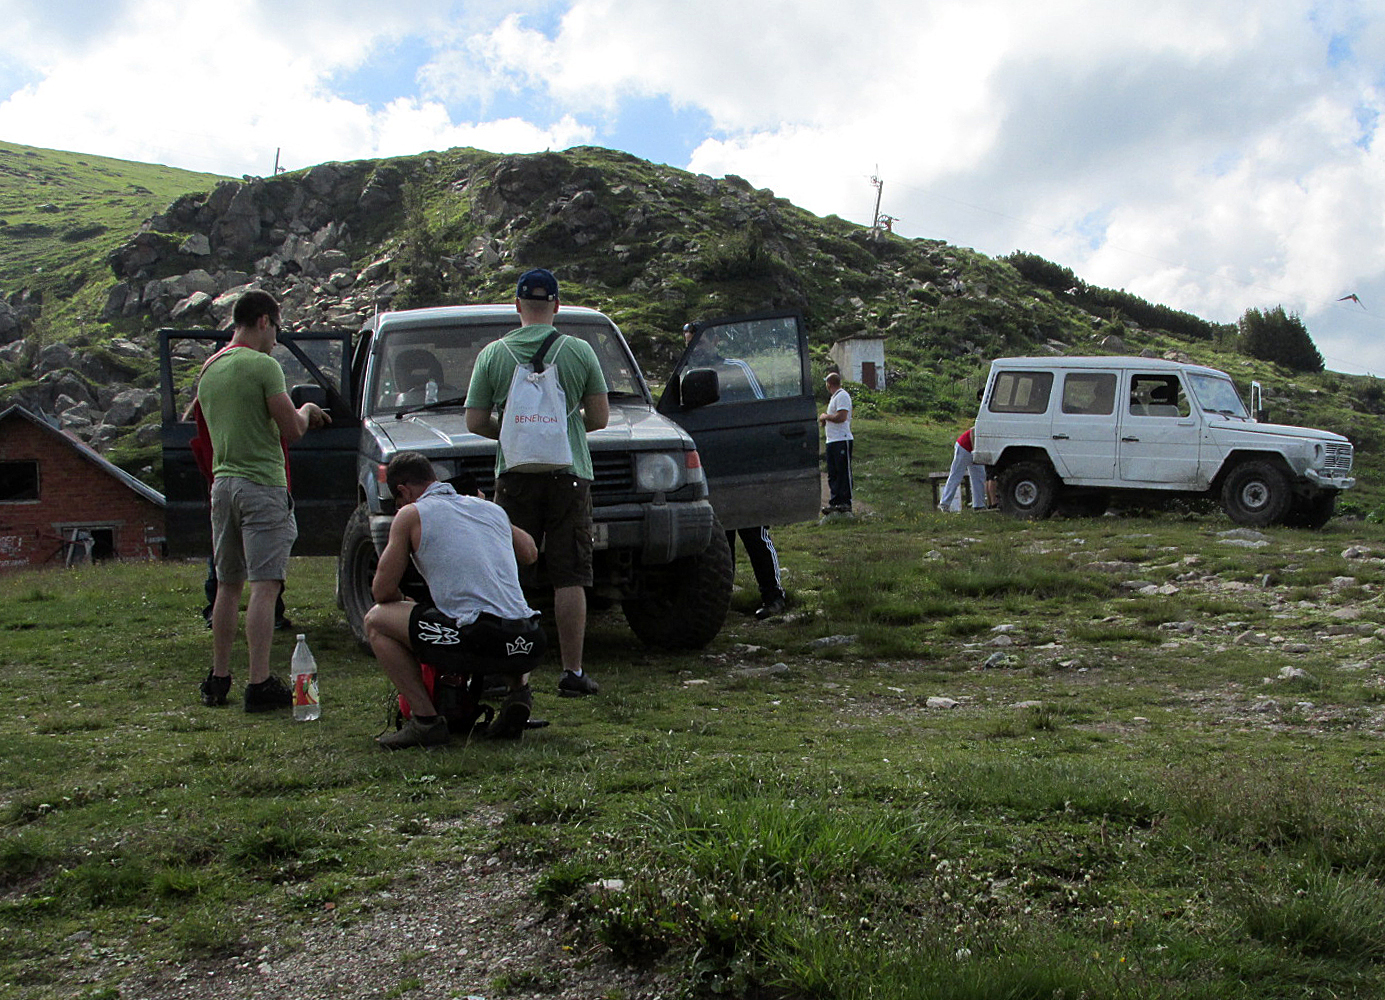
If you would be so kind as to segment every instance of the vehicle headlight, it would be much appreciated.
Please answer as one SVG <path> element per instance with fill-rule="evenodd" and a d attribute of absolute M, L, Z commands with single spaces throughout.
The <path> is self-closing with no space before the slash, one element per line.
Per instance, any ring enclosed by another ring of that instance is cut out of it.
<path fill-rule="evenodd" d="M 1313 451 L 1313 468 L 1320 468 L 1324 465 L 1326 454 L 1325 446 L 1321 443 L 1315 443 Z"/>
<path fill-rule="evenodd" d="M 641 453 L 636 456 L 636 485 L 639 490 L 645 492 L 671 492 L 683 484 L 683 464 L 681 457 L 666 453 Z"/>

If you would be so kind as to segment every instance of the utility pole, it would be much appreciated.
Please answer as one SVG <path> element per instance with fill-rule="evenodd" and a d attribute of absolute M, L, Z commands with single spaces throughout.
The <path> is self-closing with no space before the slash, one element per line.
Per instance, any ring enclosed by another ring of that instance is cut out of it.
<path fill-rule="evenodd" d="M 877 192 L 872 228 L 873 232 L 873 238 L 879 239 L 880 235 L 881 221 L 880 210 L 883 191 L 883 180 L 878 175 L 878 164 L 875 173 L 870 179 Z"/>

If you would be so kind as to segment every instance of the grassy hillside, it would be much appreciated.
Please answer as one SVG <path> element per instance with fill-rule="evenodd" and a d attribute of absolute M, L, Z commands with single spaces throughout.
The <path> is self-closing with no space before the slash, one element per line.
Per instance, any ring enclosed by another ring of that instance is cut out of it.
<path fill-rule="evenodd" d="M 223 177 L 79 153 L 34 148 L 0 141 L 0 289 L 6 296 L 25 289 L 43 294 L 43 317 L 58 339 L 67 339 L 62 334 L 92 327 L 111 277 L 105 256 L 137 230 L 142 222 L 188 191 L 208 189 Z"/>
<path fill-rule="evenodd" d="M 882 236 L 833 216 L 820 218 L 737 177 L 713 179 L 598 147 L 513 157 L 464 148 L 377 161 L 323 165 L 241 185 L 260 214 L 262 234 L 250 243 L 203 258 L 207 265 L 254 275 L 294 232 L 311 232 L 328 220 L 340 227 L 345 271 L 362 275 L 373 262 L 386 261 L 386 278 L 399 286 L 391 307 L 508 299 L 519 270 L 536 264 L 556 269 L 564 281 L 565 301 L 602 308 L 621 325 L 652 381 L 659 381 L 682 343 L 678 331 L 688 319 L 786 305 L 803 310 L 820 366 L 834 340 L 865 333 L 885 335 L 889 388 L 856 394 L 863 413 L 919 416 L 945 434 L 969 421 L 989 360 L 1011 354 L 1179 353 L 1231 373 L 1244 392 L 1259 379 L 1274 418 L 1342 432 L 1357 444 L 1359 485 L 1340 505 L 1344 512 L 1368 513 L 1385 505 L 1380 469 L 1385 391 L 1376 379 L 1335 374 L 1301 375 L 1237 354 L 1231 330 L 1123 293 L 1084 285 L 1072 295 L 1066 269 L 1023 253 L 1002 260 L 935 240 Z M 220 199 L 208 195 L 224 177 L 0 143 L 0 289 L 12 298 L 26 289 L 43 297 L 29 331 L 36 342 L 69 341 L 90 352 L 117 335 L 148 346 L 168 315 L 147 311 L 103 324 L 97 318 L 117 277 L 108 256 L 158 213 L 159 238 L 173 245 L 212 226 Z M 289 273 L 262 279 L 290 305 L 289 323 L 355 322 L 318 277 Z M 136 474 L 158 465 L 155 445 L 134 445 L 132 434 L 107 452 Z M 195 265 L 174 255 L 149 270 L 149 277 L 165 278 Z M 37 377 L 32 369 L 0 366 L 0 374 L 12 387 Z"/>

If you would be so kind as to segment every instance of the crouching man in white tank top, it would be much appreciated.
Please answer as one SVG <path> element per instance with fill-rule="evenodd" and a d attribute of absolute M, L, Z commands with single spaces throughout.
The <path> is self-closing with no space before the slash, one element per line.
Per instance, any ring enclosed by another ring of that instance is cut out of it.
<path fill-rule="evenodd" d="M 503 508 L 478 496 L 461 496 L 451 485 L 438 481 L 430 461 L 417 452 L 401 452 L 387 465 L 386 482 L 398 506 L 371 588 L 376 603 L 365 617 L 366 636 L 383 670 L 412 710 L 401 729 L 377 738 L 386 749 L 443 745 L 451 738 L 446 717 L 440 715 L 424 678 L 420 660 L 443 672 L 504 674 L 510 689 L 489 732 L 491 736 L 517 736 L 525 729 L 533 703 L 527 676 L 546 648 L 538 613 L 528 606 L 519 584 L 518 566 L 536 562 L 538 549 L 531 535 L 511 524 Z M 436 606 L 426 607 L 406 598 L 399 588 L 411 558 L 427 583 Z"/>

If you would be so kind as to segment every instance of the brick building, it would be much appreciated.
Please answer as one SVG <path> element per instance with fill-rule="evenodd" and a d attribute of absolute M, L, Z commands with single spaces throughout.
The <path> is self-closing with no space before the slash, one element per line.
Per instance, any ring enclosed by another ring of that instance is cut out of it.
<path fill-rule="evenodd" d="M 85 560 L 161 558 L 164 546 L 164 496 L 111 463 L 87 445 L 50 425 L 47 421 L 16 405 L 0 412 L 0 571 L 29 566 L 66 565 Z"/>

